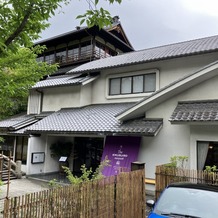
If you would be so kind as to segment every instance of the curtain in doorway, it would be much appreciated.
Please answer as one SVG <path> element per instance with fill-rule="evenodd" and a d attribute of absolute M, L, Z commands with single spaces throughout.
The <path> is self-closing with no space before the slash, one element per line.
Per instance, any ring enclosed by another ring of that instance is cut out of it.
<path fill-rule="evenodd" d="M 197 169 L 199 170 L 203 170 L 203 169 L 205 165 L 206 160 L 208 152 L 209 142 L 198 142 L 197 145 Z"/>

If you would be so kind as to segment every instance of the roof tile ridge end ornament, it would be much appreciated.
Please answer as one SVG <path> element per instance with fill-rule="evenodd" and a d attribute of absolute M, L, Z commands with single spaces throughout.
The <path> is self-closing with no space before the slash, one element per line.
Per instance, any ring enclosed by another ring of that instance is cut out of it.
<path fill-rule="evenodd" d="M 134 105 L 126 110 L 122 112 L 116 116 L 118 119 L 122 119 L 122 114 L 127 112 L 129 110 L 133 109 L 134 107 L 139 105 L 143 103 L 144 101 L 144 105 L 152 101 L 156 100 L 155 95 L 158 99 L 158 94 L 160 94 L 166 90 L 172 87 L 180 82 L 184 81 L 189 78 L 190 78 L 196 74 L 201 72 L 208 68 L 213 66 L 217 64 L 218 64 L 218 61 L 214 61 L 216 62 L 213 62 L 192 73 L 185 76 L 165 86 L 151 94 L 150 96 L 146 97 L 139 101 Z M 184 85 L 185 84 L 181 84 L 180 86 Z M 216 70 L 218 68 L 217 66 Z M 153 98 L 155 99 L 152 99 Z M 147 103 L 146 102 L 147 100 Z"/>

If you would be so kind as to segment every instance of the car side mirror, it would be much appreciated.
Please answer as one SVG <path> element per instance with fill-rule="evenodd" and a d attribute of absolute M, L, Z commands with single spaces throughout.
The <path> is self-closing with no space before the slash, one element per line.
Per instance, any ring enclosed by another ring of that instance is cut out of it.
<path fill-rule="evenodd" d="M 146 203 L 147 206 L 151 208 L 154 207 L 155 203 L 155 201 L 153 200 L 147 200 Z"/>

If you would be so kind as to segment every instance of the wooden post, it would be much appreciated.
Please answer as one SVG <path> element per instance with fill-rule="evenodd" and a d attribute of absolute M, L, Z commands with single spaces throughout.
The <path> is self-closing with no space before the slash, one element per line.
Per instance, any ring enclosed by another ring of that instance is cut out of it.
<path fill-rule="evenodd" d="M 8 177 L 7 186 L 7 190 L 6 199 L 8 199 L 9 195 L 9 191 L 10 179 L 11 165 L 11 150 L 9 155 L 8 162 Z"/>
<path fill-rule="evenodd" d="M 3 156 L 4 155 L 0 154 L 0 180 L 2 180 L 3 170 Z"/>

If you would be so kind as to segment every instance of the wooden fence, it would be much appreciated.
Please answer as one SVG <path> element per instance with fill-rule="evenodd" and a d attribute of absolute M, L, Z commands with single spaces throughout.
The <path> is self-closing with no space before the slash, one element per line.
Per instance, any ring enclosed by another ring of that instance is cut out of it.
<path fill-rule="evenodd" d="M 11 217 L 15 218 L 36 218 L 40 217 L 47 218 L 103 218 L 130 218 L 134 217 L 141 218 L 145 218 L 145 191 L 144 178 L 145 180 L 144 170 L 137 170 L 127 173 L 121 173 L 117 176 L 109 177 L 98 181 L 88 182 L 78 185 L 70 185 L 21 196 L 8 199 L 5 200 L 3 213 L 5 218 Z"/>
<path fill-rule="evenodd" d="M 155 197 L 157 200 L 159 196 L 164 189 L 170 184 L 176 182 L 187 182 L 200 183 L 213 184 L 217 184 L 218 186 L 218 173 L 212 172 L 207 172 L 199 170 L 192 170 L 180 168 L 171 167 L 164 165 L 160 165 L 162 166 L 156 166 L 156 177 L 155 181 L 156 187 Z"/>

